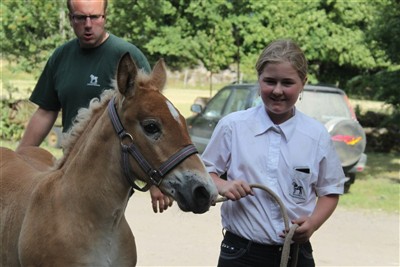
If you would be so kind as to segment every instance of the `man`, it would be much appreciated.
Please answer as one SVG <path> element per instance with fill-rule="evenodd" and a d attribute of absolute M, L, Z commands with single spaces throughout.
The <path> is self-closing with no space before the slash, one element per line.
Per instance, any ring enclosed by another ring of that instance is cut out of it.
<path fill-rule="evenodd" d="M 125 53 L 129 51 L 137 66 L 150 73 L 150 66 L 145 56 L 137 47 L 111 34 L 105 30 L 106 18 L 107 0 L 67 0 L 70 24 L 77 38 L 70 41 L 57 48 L 49 59 L 30 98 L 38 107 L 29 122 L 23 137 L 19 144 L 17 151 L 26 146 L 39 146 L 43 141 L 53 126 L 61 109 L 62 115 L 63 133 L 69 130 L 78 111 L 82 107 L 87 107 L 91 99 L 100 95 L 104 89 L 112 88 L 112 84 L 119 59 Z M 172 200 L 162 194 L 160 190 L 153 186 L 150 190 L 154 212 L 157 212 L 157 204 L 161 213 L 172 204 Z"/>

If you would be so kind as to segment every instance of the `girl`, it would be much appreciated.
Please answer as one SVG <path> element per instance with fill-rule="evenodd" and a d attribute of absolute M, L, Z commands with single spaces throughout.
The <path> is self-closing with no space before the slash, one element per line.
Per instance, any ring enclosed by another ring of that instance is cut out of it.
<path fill-rule="evenodd" d="M 326 221 L 336 208 L 339 197 L 343 192 L 344 174 L 339 160 L 327 131 L 323 125 L 296 109 L 295 105 L 307 80 L 307 64 L 304 54 L 298 46 L 290 40 L 277 40 L 268 45 L 261 54 L 256 64 L 261 97 L 263 105 L 230 114 L 220 120 L 202 157 L 221 195 L 231 200 L 223 203 L 221 208 L 222 224 L 225 231 L 224 238 L 222 242 L 218 266 L 222 267 L 249 266 L 279 266 L 285 234 L 283 219 L 278 204 L 263 191 L 254 192 L 248 184 L 260 184 L 269 188 L 277 194 L 285 205 L 291 222 L 298 225 L 292 240 L 300 245 L 297 266 L 315 266 L 309 239 L 316 230 Z M 219 178 L 226 173 L 227 179 Z"/>

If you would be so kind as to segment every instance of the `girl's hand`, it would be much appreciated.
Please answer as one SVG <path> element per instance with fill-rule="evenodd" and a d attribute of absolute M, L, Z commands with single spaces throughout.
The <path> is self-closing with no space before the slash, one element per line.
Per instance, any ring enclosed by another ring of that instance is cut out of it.
<path fill-rule="evenodd" d="M 304 243 L 308 241 L 312 235 L 316 230 L 313 223 L 312 224 L 312 219 L 309 217 L 302 217 L 300 218 L 292 221 L 292 224 L 296 224 L 300 226 L 295 230 L 293 237 L 292 236 L 292 240 L 296 243 Z M 285 237 L 289 230 L 285 230 L 280 236 L 280 237 L 285 238 Z"/>
<path fill-rule="evenodd" d="M 228 181 L 222 180 L 217 186 L 219 194 L 231 200 L 239 200 L 239 199 L 248 195 L 254 195 L 254 193 L 251 188 L 247 182 L 238 180 L 232 181 Z"/>
<path fill-rule="evenodd" d="M 311 217 L 302 217 L 300 218 L 291 222 L 294 224 L 298 224 L 299 226 L 295 231 L 293 238 L 293 241 L 297 243 L 304 243 L 308 241 L 310 239 L 312 235 L 317 229 L 312 221 Z"/>

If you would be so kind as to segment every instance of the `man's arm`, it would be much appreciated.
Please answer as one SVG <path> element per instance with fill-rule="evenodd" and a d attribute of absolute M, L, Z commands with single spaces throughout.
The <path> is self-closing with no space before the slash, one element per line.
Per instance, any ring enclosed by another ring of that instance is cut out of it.
<path fill-rule="evenodd" d="M 39 146 L 45 138 L 50 131 L 54 124 L 56 120 L 58 115 L 58 111 L 45 110 L 39 107 L 32 116 L 30 120 L 22 138 L 16 150 L 17 151 L 23 147 L 30 146 Z"/>

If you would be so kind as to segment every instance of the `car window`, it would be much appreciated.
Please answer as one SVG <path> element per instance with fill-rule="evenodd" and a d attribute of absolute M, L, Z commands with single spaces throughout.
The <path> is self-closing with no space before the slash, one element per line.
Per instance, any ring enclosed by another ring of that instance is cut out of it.
<path fill-rule="evenodd" d="M 215 95 L 207 105 L 205 108 L 204 112 L 204 116 L 211 118 L 218 118 L 222 117 L 222 114 L 224 106 L 230 94 L 230 90 L 221 90 Z"/>
<path fill-rule="evenodd" d="M 336 93 L 325 92 L 311 91 L 304 91 L 303 95 L 301 100 L 297 101 L 296 106 L 299 110 L 323 123 L 335 118 L 351 118 L 351 114 L 343 95 Z"/>
<path fill-rule="evenodd" d="M 223 116 L 224 116 L 232 112 L 245 109 L 245 106 L 248 95 L 250 91 L 247 89 L 242 88 L 244 89 L 237 88 L 239 89 L 232 90 L 231 94 L 227 101 L 223 112 Z"/>
<path fill-rule="evenodd" d="M 245 109 L 246 107 L 246 102 L 248 98 L 251 91 L 246 88 L 235 88 L 229 87 L 231 88 L 224 89 L 217 93 L 215 97 L 208 103 L 203 113 L 205 117 L 212 118 L 220 118 L 232 112 Z"/>

